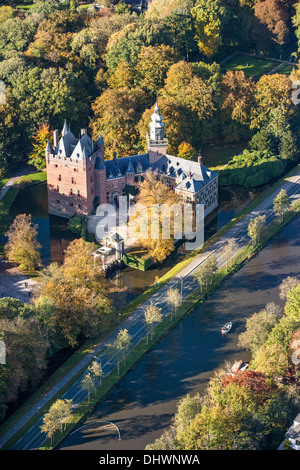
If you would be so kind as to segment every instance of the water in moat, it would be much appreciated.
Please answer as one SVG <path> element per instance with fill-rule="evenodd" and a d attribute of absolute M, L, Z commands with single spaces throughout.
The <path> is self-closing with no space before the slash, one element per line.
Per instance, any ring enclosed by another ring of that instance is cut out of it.
<path fill-rule="evenodd" d="M 171 423 L 178 400 L 188 393 L 192 394 L 203 391 L 214 370 L 223 365 L 225 361 L 233 362 L 240 359 L 246 362 L 249 358 L 247 351 L 237 349 L 238 336 L 245 328 L 246 318 L 263 308 L 267 302 L 273 301 L 284 307 L 278 295 L 278 288 L 282 280 L 289 275 L 298 276 L 300 268 L 300 217 L 291 223 L 254 258 L 238 272 L 226 281 L 204 304 L 183 320 L 162 340 L 120 381 L 97 407 L 95 411 L 86 422 L 84 428 L 75 432 L 63 441 L 61 449 L 96 450 L 127 450 L 144 449 L 147 444 L 153 442 Z M 225 337 L 221 337 L 220 328 L 227 321 L 233 321 L 232 331 Z M 118 426 L 121 437 L 120 441 L 117 430 Z"/>
<path fill-rule="evenodd" d="M 41 245 L 41 257 L 44 265 L 48 264 L 53 261 L 61 262 L 65 251 L 68 245 L 76 236 L 70 232 L 67 226 L 67 219 L 48 215 L 48 209 L 47 190 L 46 183 L 41 183 L 20 191 L 14 203 L 11 208 L 11 216 L 14 217 L 18 214 L 23 213 L 31 213 L 33 223 L 37 224 L 38 228 L 38 238 Z M 154 265 L 144 272 L 128 267 L 112 272 L 110 278 L 114 289 L 113 300 L 117 307 L 121 308 L 138 295 L 155 281 L 155 279 L 163 275 L 184 257 L 185 253 L 183 246 L 175 252 L 161 265 Z M 205 222 L 205 240 L 239 213 L 252 199 L 258 195 L 258 191 L 246 190 L 241 188 L 219 187 L 219 207 L 208 216 Z"/>

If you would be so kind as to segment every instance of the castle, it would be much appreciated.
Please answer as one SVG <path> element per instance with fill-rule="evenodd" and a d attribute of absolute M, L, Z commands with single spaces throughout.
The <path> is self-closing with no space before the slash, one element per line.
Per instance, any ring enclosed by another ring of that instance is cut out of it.
<path fill-rule="evenodd" d="M 58 131 L 54 130 L 53 149 L 48 141 L 45 151 L 46 155 L 48 198 L 48 210 L 49 214 L 70 218 L 75 215 L 86 216 L 94 213 L 98 205 L 105 203 L 113 203 L 117 208 L 120 195 L 128 195 L 128 190 L 140 181 L 147 170 L 154 171 L 171 188 L 178 194 L 184 203 L 203 203 L 205 217 L 218 206 L 218 173 L 212 171 L 204 166 L 200 154 L 197 162 L 166 154 L 168 142 L 166 136 L 164 122 L 157 103 L 151 118 L 150 131 L 147 136 L 148 148 L 148 153 L 120 158 L 104 160 L 104 143 L 101 135 L 96 143 L 88 136 L 86 130 L 82 128 L 79 140 L 74 136 L 65 122 L 59 139 Z"/>

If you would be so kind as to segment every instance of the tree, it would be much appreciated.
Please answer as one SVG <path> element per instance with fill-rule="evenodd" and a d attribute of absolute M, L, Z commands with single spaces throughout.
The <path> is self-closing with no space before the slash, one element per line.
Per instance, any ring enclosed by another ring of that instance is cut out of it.
<path fill-rule="evenodd" d="M 230 260 L 230 267 L 232 267 L 232 258 L 234 254 L 234 253 L 237 249 L 237 244 L 235 240 L 236 239 L 229 239 L 227 243 L 224 248 L 223 253 L 223 258 L 225 259 L 226 265 L 226 272 L 228 269 L 228 263 Z"/>
<path fill-rule="evenodd" d="M 144 313 L 144 322 L 146 326 L 147 332 L 146 341 L 148 345 L 149 332 L 150 334 L 150 338 L 152 341 L 154 334 L 154 330 L 157 323 L 161 322 L 162 318 L 161 309 L 157 307 L 153 304 L 153 301 L 151 301 L 149 306 L 146 309 Z"/>
<path fill-rule="evenodd" d="M 280 216 L 280 220 L 282 223 L 284 213 L 290 208 L 291 204 L 291 202 L 286 190 L 282 189 L 276 197 L 273 202 L 273 209 L 276 216 Z"/>
<path fill-rule="evenodd" d="M 258 2 L 254 7 L 254 19 L 252 36 L 258 50 L 268 52 L 273 49 L 284 45 L 287 41 L 289 33 L 288 24 L 289 16 L 286 10 L 279 0 L 265 0 L 261 2 Z"/>
<path fill-rule="evenodd" d="M 169 46 L 161 45 L 156 46 L 143 46 L 138 56 L 138 62 L 135 68 L 138 82 L 140 87 L 148 91 L 152 96 L 156 95 L 159 89 L 163 87 L 167 73 L 171 65 L 177 62 L 179 58 L 177 53 Z"/>
<path fill-rule="evenodd" d="M 200 52 L 204 55 L 209 58 L 216 54 L 222 42 L 222 29 L 228 20 L 229 18 L 229 11 L 226 5 L 226 3 L 221 0 L 212 0 L 208 2 L 204 0 L 197 0 L 194 7 L 191 12 L 195 22 L 196 32 L 196 38 Z"/>
<path fill-rule="evenodd" d="M 5 22 L 7 19 L 11 19 L 15 17 L 15 10 L 10 6 L 1 6 L 0 9 L 0 24 Z"/>
<path fill-rule="evenodd" d="M 260 349 L 265 343 L 270 333 L 279 320 L 279 316 L 281 312 L 281 308 L 272 302 L 267 304 L 265 308 L 254 314 L 246 320 L 246 328 L 244 332 L 239 335 L 238 342 L 238 346 L 250 350 L 253 358 L 255 358 Z"/>
<path fill-rule="evenodd" d="M 69 9 L 72 10 L 76 10 L 78 7 L 78 0 L 70 0 L 70 4 Z"/>
<path fill-rule="evenodd" d="M 72 411 L 72 408 L 73 400 L 63 399 L 57 399 L 51 406 L 49 412 L 50 415 L 54 421 L 61 429 L 61 434 L 63 430 L 63 426 L 65 426 L 67 418 L 69 417 Z"/>
<path fill-rule="evenodd" d="M 283 279 L 279 287 L 279 292 L 280 290 L 279 296 L 280 298 L 285 300 L 287 297 L 288 292 L 293 288 L 300 284 L 300 282 L 296 277 L 288 276 L 287 278 Z"/>
<path fill-rule="evenodd" d="M 288 365 L 288 360 L 287 355 L 281 346 L 277 344 L 271 345 L 265 345 L 260 348 L 255 358 L 255 363 L 254 361 L 253 367 L 264 374 L 271 380 L 277 379 L 283 376 L 287 369 Z"/>
<path fill-rule="evenodd" d="M 221 84 L 222 99 L 221 108 L 221 115 L 222 129 L 225 136 L 226 140 L 238 140 L 243 136 L 247 136 L 249 132 L 251 120 L 251 113 L 254 103 L 255 84 L 252 78 L 246 77 L 243 71 L 229 71 L 222 77 Z"/>
<path fill-rule="evenodd" d="M 8 240 L 5 246 L 5 252 L 8 259 L 11 262 L 18 263 L 20 270 L 30 271 L 34 271 L 37 266 L 41 266 L 41 261 L 39 251 L 40 245 L 37 239 L 37 226 L 32 224 L 31 215 L 19 214 L 15 218 L 8 231 L 6 234 Z"/>
<path fill-rule="evenodd" d="M 183 228 L 176 226 L 176 212 L 181 210 L 181 208 L 178 195 L 166 185 L 163 178 L 151 171 L 147 171 L 144 176 L 144 180 L 137 184 L 138 193 L 136 197 L 136 207 L 143 209 L 131 217 L 129 225 L 129 229 L 135 228 L 137 233 L 136 236 L 139 240 L 142 246 L 146 248 L 153 261 L 162 263 L 174 249 L 175 232 Z M 171 207 L 175 208 L 172 214 Z"/>
<path fill-rule="evenodd" d="M 166 294 L 167 302 L 171 307 L 171 322 L 173 318 L 173 312 L 175 317 L 176 317 L 177 309 L 180 305 L 182 300 L 181 297 L 181 295 L 178 289 L 175 289 L 170 287 L 167 292 Z"/>
<path fill-rule="evenodd" d="M 48 439 L 50 439 L 51 443 L 52 446 L 53 442 L 53 437 L 55 433 L 59 428 L 59 425 L 51 415 L 52 414 L 47 413 L 43 418 L 43 423 L 41 427 L 40 428 L 42 433 L 45 433 Z"/>
<path fill-rule="evenodd" d="M 29 156 L 28 163 L 34 165 L 37 170 L 41 170 L 45 169 L 46 165 L 45 152 L 46 146 L 48 141 L 52 141 L 52 133 L 50 130 L 49 125 L 43 123 L 37 130 L 33 138 L 34 142 L 33 147 L 33 151 Z"/>
<path fill-rule="evenodd" d="M 96 396 L 96 386 L 94 381 L 90 373 L 86 373 L 80 383 L 80 386 L 82 390 L 87 392 L 88 398 L 88 406 L 90 402 L 90 396 L 93 392 Z"/>
<path fill-rule="evenodd" d="M 103 136 L 106 146 L 106 152 L 107 158 L 111 158 L 116 150 L 120 156 L 135 154 L 135 149 L 138 149 L 140 144 L 136 127 L 146 106 L 147 100 L 145 92 L 140 88 L 134 88 L 130 89 L 124 88 L 120 88 L 112 89 L 108 88 L 95 101 L 92 105 L 93 112 L 95 117 L 92 121 L 93 130 L 95 135 L 99 136 L 100 131 Z"/>
<path fill-rule="evenodd" d="M 126 355 L 131 345 L 131 337 L 127 329 L 123 329 L 125 330 L 120 330 L 115 341 L 108 346 L 108 350 L 110 359 L 117 365 L 118 375 L 120 374 L 120 363 L 123 359 L 125 366 L 126 362 Z"/>
<path fill-rule="evenodd" d="M 114 320 L 114 310 L 105 290 L 106 282 L 103 273 L 94 265 L 92 253 L 95 249 L 94 245 L 81 239 L 77 239 L 70 243 L 66 251 L 63 266 L 53 263 L 44 269 L 39 278 L 36 293 L 54 304 L 55 308 L 52 315 L 44 320 L 49 323 L 51 334 L 59 344 L 74 346 L 80 334 L 85 338 L 97 335 L 111 325 Z"/>
<path fill-rule="evenodd" d="M 89 368 L 90 373 L 95 380 L 97 378 L 99 381 L 99 385 L 101 388 L 101 380 L 103 376 L 103 371 L 101 365 L 102 364 L 98 361 L 97 360 L 93 361 L 91 366 Z"/>
<path fill-rule="evenodd" d="M 260 242 L 260 237 L 265 224 L 266 217 L 265 215 L 263 216 L 257 216 L 256 218 L 252 218 L 249 223 L 248 228 L 248 234 L 252 241 L 252 246 Z"/>
<path fill-rule="evenodd" d="M 196 160 L 197 156 L 197 152 L 192 146 L 192 145 L 187 142 L 183 142 L 179 145 L 178 150 L 178 157 L 183 158 L 189 160 Z"/>
<path fill-rule="evenodd" d="M 264 75 L 257 81 L 255 96 L 255 105 L 252 109 L 251 124 L 251 128 L 255 128 L 259 129 L 269 124 L 270 118 L 274 112 L 275 109 L 280 107 L 285 114 L 290 115 L 292 110 L 291 91 L 291 80 L 286 76 L 274 73 L 270 75 Z"/>
<path fill-rule="evenodd" d="M 197 280 L 200 286 L 202 292 L 204 284 L 207 288 L 208 284 L 212 283 L 213 278 L 216 273 L 218 268 L 217 266 L 217 262 L 216 258 L 214 254 L 211 254 L 206 261 L 202 263 L 200 267 L 196 272 L 194 276 Z"/>
<path fill-rule="evenodd" d="M 300 284 L 297 285 L 289 290 L 286 297 L 287 301 L 286 302 L 284 311 L 287 316 L 294 319 L 294 320 L 299 321 L 300 319 Z"/>

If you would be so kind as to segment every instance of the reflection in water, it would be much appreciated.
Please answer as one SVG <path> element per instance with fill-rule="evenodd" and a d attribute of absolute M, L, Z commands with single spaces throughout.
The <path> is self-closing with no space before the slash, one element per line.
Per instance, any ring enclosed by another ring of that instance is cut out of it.
<path fill-rule="evenodd" d="M 176 409 L 176 404 L 184 395 L 203 391 L 214 370 L 223 365 L 225 361 L 249 360 L 248 352 L 237 348 L 238 336 L 244 329 L 247 318 L 264 307 L 267 302 L 273 301 L 283 307 L 283 301 L 279 299 L 279 286 L 283 279 L 289 275 L 299 277 L 300 265 L 300 217 L 290 224 L 263 250 L 238 272 L 231 277 L 202 305 L 186 318 L 148 353 L 105 398 L 85 424 L 93 425 L 97 422 L 103 420 L 114 422 L 120 429 L 122 440 L 118 440 L 115 435 L 105 436 L 78 432 L 64 440 L 62 447 L 85 450 L 125 450 L 144 449 L 147 444 L 154 441 L 170 424 Z M 220 328 L 228 320 L 233 322 L 232 331 L 225 337 L 221 337 Z"/>
<path fill-rule="evenodd" d="M 41 183 L 20 191 L 16 199 L 11 208 L 10 214 L 13 217 L 21 213 L 31 214 L 33 223 L 38 224 L 38 239 L 41 245 L 41 256 L 43 264 L 48 264 L 52 261 L 60 262 L 63 258 L 63 254 L 70 242 L 77 237 L 67 228 L 67 219 L 48 215 L 48 203 L 46 183 Z"/>

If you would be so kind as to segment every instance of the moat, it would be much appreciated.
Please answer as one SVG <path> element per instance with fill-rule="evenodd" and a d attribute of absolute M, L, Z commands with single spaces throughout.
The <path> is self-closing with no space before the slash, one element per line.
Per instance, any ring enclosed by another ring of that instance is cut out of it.
<path fill-rule="evenodd" d="M 65 251 L 68 245 L 76 236 L 68 229 L 67 223 L 67 219 L 50 215 L 48 215 L 48 205 L 46 183 L 41 183 L 20 191 L 14 203 L 11 208 L 11 216 L 13 217 L 20 213 L 31 213 L 33 223 L 37 224 L 38 234 L 38 239 L 41 245 L 41 256 L 43 264 L 46 265 L 54 261 L 61 262 Z M 118 302 L 118 308 L 123 306 L 138 295 L 146 288 L 155 282 L 155 280 L 163 275 L 184 257 L 185 253 L 184 245 L 177 250 L 161 265 L 154 265 L 144 272 L 128 267 L 113 272 L 110 277 L 112 283 L 112 287 L 120 293 L 113 297 L 114 302 Z M 224 225 L 238 214 L 253 198 L 257 196 L 258 192 L 253 190 L 246 190 L 241 188 L 219 187 L 219 207 L 206 218 L 205 233 L 206 240 Z"/>

